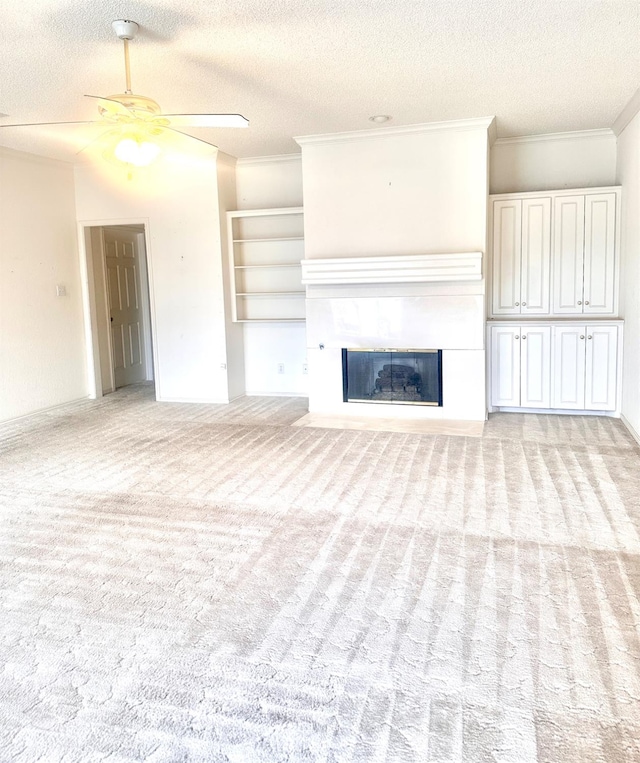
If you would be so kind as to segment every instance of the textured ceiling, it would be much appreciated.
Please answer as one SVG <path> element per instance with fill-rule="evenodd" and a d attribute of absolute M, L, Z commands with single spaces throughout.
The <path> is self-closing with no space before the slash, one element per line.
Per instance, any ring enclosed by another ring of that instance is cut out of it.
<path fill-rule="evenodd" d="M 371 128 L 369 115 L 392 114 L 394 125 L 496 115 L 499 137 L 609 127 L 640 84 L 640 0 L 289 0 L 70 0 L 3 0 L 0 9 L 0 111 L 8 115 L 0 123 L 93 119 L 96 106 L 83 93 L 106 95 L 124 91 L 122 44 L 112 32 L 110 21 L 127 17 L 142 25 L 138 39 L 131 45 L 133 91 L 155 98 L 166 112 L 240 112 L 252 121 L 249 130 L 193 130 L 193 134 L 218 145 L 224 151 L 238 157 L 290 153 L 298 149 L 292 136 Z M 89 128 L 0 129 L 0 144 L 72 161 L 75 151 L 93 137 Z"/>

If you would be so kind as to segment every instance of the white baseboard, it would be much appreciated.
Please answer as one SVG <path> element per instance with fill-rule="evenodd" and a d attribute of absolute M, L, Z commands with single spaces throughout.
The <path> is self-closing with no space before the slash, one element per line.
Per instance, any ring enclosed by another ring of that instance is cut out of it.
<path fill-rule="evenodd" d="M 574 416 L 595 416 L 615 418 L 620 418 L 620 414 L 615 411 L 577 410 L 579 409 L 548 409 L 494 406 L 489 408 L 489 413 L 498 412 L 530 414 L 561 415 Z"/>
<path fill-rule="evenodd" d="M 71 405 L 89 400 L 95 399 L 88 395 L 80 398 L 76 398 L 65 402 L 32 411 L 26 414 L 25 414 L 7 419 L 0 420 L 0 426 L 3 424 L 7 424 L 30 418 L 37 415 L 44 414 L 56 411 Z"/>
<path fill-rule="evenodd" d="M 640 435 L 625 417 L 624 415 L 621 415 L 621 420 L 631 435 L 636 441 L 640 446 Z"/>

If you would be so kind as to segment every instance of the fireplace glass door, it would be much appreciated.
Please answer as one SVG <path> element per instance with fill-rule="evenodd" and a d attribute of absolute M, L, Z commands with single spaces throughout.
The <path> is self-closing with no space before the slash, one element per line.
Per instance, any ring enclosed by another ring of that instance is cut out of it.
<path fill-rule="evenodd" d="M 435 350 L 343 349 L 343 389 L 345 402 L 356 402 L 385 403 L 442 406 L 442 350 Z"/>

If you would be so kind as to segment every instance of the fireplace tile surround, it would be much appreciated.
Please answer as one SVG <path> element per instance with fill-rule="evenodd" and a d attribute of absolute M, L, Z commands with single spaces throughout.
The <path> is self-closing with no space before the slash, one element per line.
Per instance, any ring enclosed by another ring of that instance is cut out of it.
<path fill-rule="evenodd" d="M 413 262 L 411 256 L 351 258 L 345 266 L 341 260 L 305 260 L 301 266 L 306 287 L 307 325 L 307 355 L 309 366 L 309 410 L 313 413 L 394 418 L 435 419 L 483 421 L 486 415 L 484 326 L 485 322 L 484 281 L 481 274 L 481 253 L 416 255 Z M 343 349 L 363 349 L 377 347 L 400 350 L 408 348 L 427 350 L 437 348 L 442 351 L 442 406 L 400 405 L 393 402 L 345 402 L 342 371 Z M 467 270 L 448 280 L 442 274 L 453 274 L 460 261 Z M 430 280 L 430 256 L 434 266 Z M 347 274 L 344 280 L 340 280 L 340 273 Z"/>

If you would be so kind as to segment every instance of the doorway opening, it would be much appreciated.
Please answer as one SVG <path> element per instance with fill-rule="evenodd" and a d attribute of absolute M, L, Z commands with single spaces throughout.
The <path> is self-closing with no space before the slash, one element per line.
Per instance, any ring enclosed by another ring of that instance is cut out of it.
<path fill-rule="evenodd" d="M 142 223 L 116 225 L 84 225 L 84 240 L 86 255 L 88 294 L 91 332 L 89 353 L 93 358 L 93 373 L 95 381 L 94 397 L 100 397 L 123 387 L 144 382 L 155 382 L 150 293 L 145 227 Z"/>

